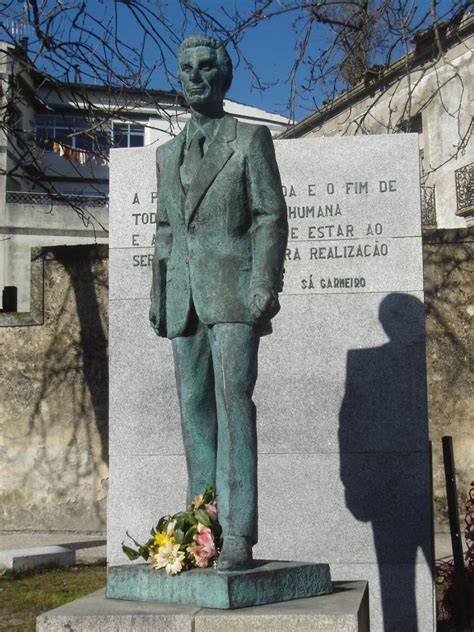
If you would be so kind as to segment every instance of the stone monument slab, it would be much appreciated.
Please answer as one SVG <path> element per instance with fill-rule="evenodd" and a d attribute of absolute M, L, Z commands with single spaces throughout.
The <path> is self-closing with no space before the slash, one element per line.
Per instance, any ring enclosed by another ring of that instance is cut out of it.
<path fill-rule="evenodd" d="M 117 632 L 196 632 L 260 632 L 264 630 L 276 630 L 285 632 L 369 632 L 368 611 L 368 593 L 366 581 L 336 582 L 333 594 L 234 610 L 220 610 L 181 605 L 106 599 L 104 589 L 40 615 L 37 619 L 37 632 L 66 632 L 72 629 L 76 632 Z"/>
<path fill-rule="evenodd" d="M 424 353 L 423 286 L 417 135 L 402 135 L 286 140 L 275 143 L 288 211 L 290 231 L 280 312 L 273 322 L 275 335 L 262 338 L 255 400 L 258 412 L 259 474 L 259 540 L 254 553 L 260 558 L 330 563 L 333 579 L 370 579 L 371 630 L 433 630 L 432 538 L 429 447 L 427 425 Z M 186 479 L 170 342 L 157 339 L 148 323 L 149 292 L 155 223 L 154 147 L 111 151 L 110 438 L 111 467 L 109 500 L 108 555 L 110 566 L 125 564 L 120 545 L 127 528 L 140 540 L 160 515 L 183 509 Z M 292 527 L 303 522 L 310 527 L 310 538 Z"/>
<path fill-rule="evenodd" d="M 44 546 L 42 547 L 34 547 L 19 549 L 6 549 L 0 551 L 0 568 L 6 568 L 15 571 L 21 571 L 34 568 L 71 566 L 75 564 L 76 556 L 75 551 L 61 546 Z"/>

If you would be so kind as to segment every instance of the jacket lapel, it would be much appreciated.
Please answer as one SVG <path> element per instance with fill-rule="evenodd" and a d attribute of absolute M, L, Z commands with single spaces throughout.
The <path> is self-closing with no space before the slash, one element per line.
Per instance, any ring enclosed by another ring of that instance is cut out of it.
<path fill-rule="evenodd" d="M 182 216 L 184 203 L 184 192 L 181 181 L 180 174 L 180 167 L 186 136 L 186 126 L 176 137 L 172 142 L 172 147 L 170 150 L 169 160 L 165 159 L 163 167 L 164 173 L 162 177 L 162 182 L 166 183 L 169 193 L 169 199 L 168 203 L 177 209 L 177 214 Z"/>
<path fill-rule="evenodd" d="M 233 154 L 234 150 L 231 144 L 234 140 L 236 136 L 236 119 L 229 116 L 225 116 L 221 123 L 214 139 L 210 145 L 197 170 L 188 188 L 185 204 L 185 216 L 186 226 L 190 222 L 198 206 L 209 188 L 219 173 Z"/>

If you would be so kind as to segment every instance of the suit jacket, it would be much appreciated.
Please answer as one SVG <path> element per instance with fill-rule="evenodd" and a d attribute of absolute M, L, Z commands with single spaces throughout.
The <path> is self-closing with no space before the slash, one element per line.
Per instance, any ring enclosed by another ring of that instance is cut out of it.
<path fill-rule="evenodd" d="M 221 322 L 242 322 L 256 324 L 256 320 L 249 308 L 249 297 L 254 286 L 263 286 L 277 292 L 282 290 L 283 263 L 288 231 L 286 208 L 269 128 L 239 122 L 233 117 L 225 115 L 186 192 L 181 185 L 180 170 L 186 136 L 186 128 L 175 138 L 157 149 L 157 221 L 151 297 L 153 310 L 159 323 L 158 334 L 172 338 L 184 334 L 192 302 L 201 321 L 209 325 Z"/>

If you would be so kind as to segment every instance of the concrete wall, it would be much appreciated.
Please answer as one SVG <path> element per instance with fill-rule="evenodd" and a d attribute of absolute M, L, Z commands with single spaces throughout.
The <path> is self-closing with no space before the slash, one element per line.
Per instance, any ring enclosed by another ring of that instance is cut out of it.
<path fill-rule="evenodd" d="M 33 247 L 47 246 L 100 244 L 108 242 L 108 207 L 82 207 L 78 213 L 72 206 L 56 204 L 8 203 L 4 205 L 4 219 L 0 237 L 0 243 L 3 247 L 4 257 L 0 264 L 0 292 L 3 285 L 18 287 L 18 312 L 28 312 L 30 308 L 30 252 Z M 2 203 L 0 198 L 0 208 Z"/>
<path fill-rule="evenodd" d="M 37 257 L 32 265 L 33 293 L 36 302 L 40 300 L 44 265 L 44 306 L 33 306 L 37 317 L 28 319 L 29 315 L 0 314 L 0 329 L 0 363 L 2 367 L 0 386 L 0 451 L 2 466 L 0 481 L 1 530 L 51 530 L 102 531 L 105 526 L 107 483 L 108 368 L 107 363 L 107 252 L 103 247 L 83 246 L 52 249 Z M 37 325 L 17 326 L 26 321 Z"/>
<path fill-rule="evenodd" d="M 107 302 L 107 260 L 105 246 L 70 246 L 48 250 L 32 266 L 34 303 L 40 300 L 44 267 L 44 307 L 36 305 L 36 317 L 0 313 L 0 359 L 3 380 L 0 385 L 0 455 L 3 466 L 0 481 L 1 530 L 19 529 L 99 531 L 104 529 L 107 480 Z M 447 519 L 440 437 L 446 434 L 454 435 L 460 506 L 464 506 L 474 467 L 474 446 L 472 376 L 473 369 L 472 324 L 474 309 L 472 302 L 473 229 L 469 231 L 434 231 L 425 235 L 424 247 L 430 437 L 433 442 L 435 516 L 437 529 L 447 530 Z M 15 323 L 38 323 L 30 326 L 11 326 Z"/>

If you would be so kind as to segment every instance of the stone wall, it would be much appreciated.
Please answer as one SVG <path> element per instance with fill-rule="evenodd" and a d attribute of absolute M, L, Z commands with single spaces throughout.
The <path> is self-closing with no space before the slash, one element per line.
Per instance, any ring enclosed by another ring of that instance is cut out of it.
<path fill-rule="evenodd" d="M 32 268 L 33 313 L 14 315 L 0 313 L 0 361 L 2 368 L 0 387 L 0 450 L 2 469 L 0 480 L 1 530 L 48 530 L 103 531 L 106 522 L 108 385 L 107 352 L 107 249 L 103 246 L 68 246 L 35 252 Z M 442 460 L 441 436 L 453 435 L 461 512 L 474 474 L 474 446 L 472 376 L 473 372 L 472 323 L 474 308 L 472 293 L 473 263 L 472 251 L 473 231 L 434 231 L 426 234 L 424 240 L 429 416 L 433 449 L 435 516 L 438 529 L 448 529 Z M 44 307 L 42 302 L 44 268 Z"/>
<path fill-rule="evenodd" d="M 102 246 L 76 246 L 37 250 L 34 254 L 32 268 L 32 301 L 41 301 L 44 269 L 44 305 L 33 305 L 32 314 L 0 314 L 0 363 L 2 367 L 2 379 L 0 385 L 0 448 L 2 467 L 0 482 L 1 530 L 49 530 L 104 531 L 106 518 L 107 468 L 108 376 L 107 353 L 107 248 Z"/>
<path fill-rule="evenodd" d="M 474 477 L 474 434 L 473 413 L 474 407 L 473 382 L 474 366 L 473 331 L 474 299 L 473 295 L 474 261 L 473 257 L 474 229 L 454 231 L 434 231 L 426 234 L 424 240 L 425 297 L 426 316 L 428 383 L 428 405 L 430 428 L 430 436 L 433 446 L 433 474 L 436 527 L 447 531 L 448 523 L 441 439 L 445 435 L 453 435 L 461 525 L 464 520 L 464 509 L 470 484 Z"/>

